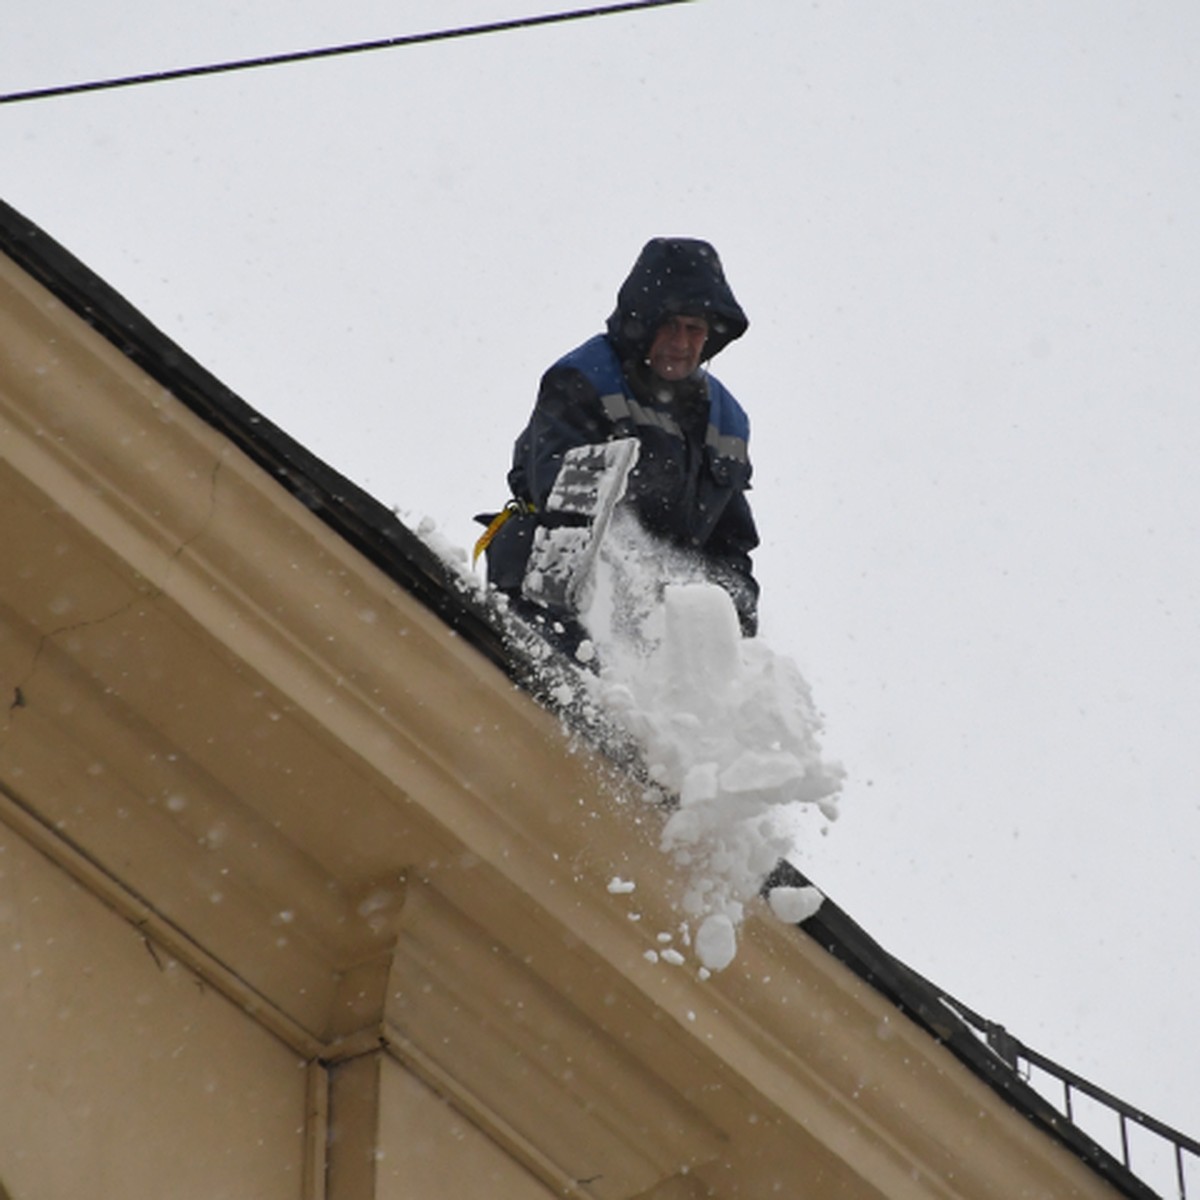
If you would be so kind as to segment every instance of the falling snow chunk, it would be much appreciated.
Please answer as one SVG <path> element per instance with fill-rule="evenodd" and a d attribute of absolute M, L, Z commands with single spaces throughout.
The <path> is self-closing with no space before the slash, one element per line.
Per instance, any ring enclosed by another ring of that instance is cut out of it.
<path fill-rule="evenodd" d="M 635 882 L 624 880 L 618 876 L 614 876 L 609 882 L 607 886 L 608 892 L 615 895 L 632 893 L 636 888 Z"/>
<path fill-rule="evenodd" d="M 735 958 L 737 949 L 737 940 L 733 922 L 723 914 L 719 913 L 708 916 L 702 923 L 697 931 L 695 939 L 695 950 L 704 967 L 711 971 L 720 971 L 727 967 Z"/>
<path fill-rule="evenodd" d="M 720 774 L 720 787 L 727 792 L 750 792 L 780 790 L 793 786 L 803 779 L 805 767 L 794 754 L 781 751 L 745 750 Z"/>
<path fill-rule="evenodd" d="M 801 887 L 777 887 L 772 889 L 767 897 L 770 910 L 779 920 L 792 924 L 798 924 L 808 919 L 818 911 L 825 898 L 817 888 L 810 886 Z"/>

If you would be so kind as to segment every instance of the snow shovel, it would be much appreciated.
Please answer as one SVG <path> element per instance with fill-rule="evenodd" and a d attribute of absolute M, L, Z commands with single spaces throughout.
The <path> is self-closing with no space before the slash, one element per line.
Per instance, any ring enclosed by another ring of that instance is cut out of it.
<path fill-rule="evenodd" d="M 616 505 L 624 494 L 628 476 L 638 457 L 639 441 L 634 437 L 574 448 L 566 453 L 544 509 L 545 523 L 536 528 L 521 593 L 528 599 L 551 610 L 576 613 L 583 607 L 599 550 Z"/>

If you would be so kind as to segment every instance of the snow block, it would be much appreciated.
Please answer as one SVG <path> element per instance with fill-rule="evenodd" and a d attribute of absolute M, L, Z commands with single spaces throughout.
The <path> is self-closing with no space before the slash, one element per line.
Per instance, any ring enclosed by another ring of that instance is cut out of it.
<path fill-rule="evenodd" d="M 702 701 L 723 696 L 740 674 L 741 632 L 733 602 L 724 590 L 712 584 L 670 584 L 664 591 L 665 623 L 663 658 L 675 692 L 683 707 L 693 709 L 707 707 Z"/>

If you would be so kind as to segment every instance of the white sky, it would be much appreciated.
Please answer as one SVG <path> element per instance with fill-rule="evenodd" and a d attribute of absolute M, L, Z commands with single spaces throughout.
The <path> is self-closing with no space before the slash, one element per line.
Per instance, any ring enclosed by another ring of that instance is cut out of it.
<path fill-rule="evenodd" d="M 656 234 L 700 235 L 716 243 L 752 329 L 714 368 L 752 414 L 764 637 L 801 665 L 828 720 L 827 746 L 851 772 L 840 824 L 805 844 L 798 863 L 885 947 L 1018 1037 L 1194 1136 L 1200 1133 L 1197 918 L 1200 907 L 1200 561 L 1197 557 L 1200 345 L 1200 8 L 1191 1 L 899 0 L 807 5 L 788 0 L 704 0 L 659 11 L 214 78 L 0 108 L 1 195 L 87 263 L 246 400 L 376 496 L 467 546 L 473 513 L 501 503 L 510 451 L 545 365 L 599 329 L 642 242 Z M 389 36 L 552 9 L 551 4 L 381 0 L 201 0 L 167 7 L 156 0 L 46 0 L 7 7 L 0 47 L 0 91 Z"/>

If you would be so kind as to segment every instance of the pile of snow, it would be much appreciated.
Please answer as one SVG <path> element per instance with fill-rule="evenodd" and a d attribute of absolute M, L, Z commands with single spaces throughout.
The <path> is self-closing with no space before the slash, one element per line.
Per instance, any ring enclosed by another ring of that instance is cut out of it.
<path fill-rule="evenodd" d="M 580 658 L 600 664 L 591 690 L 609 722 L 635 741 L 658 795 L 671 809 L 661 836 L 662 851 L 671 856 L 688 884 L 680 903 L 695 955 L 706 970 L 721 970 L 735 958 L 737 933 L 746 910 L 775 866 L 795 850 L 796 809 L 815 807 L 831 821 L 845 772 L 821 756 L 821 723 L 808 686 L 795 665 L 757 638 L 742 638 L 732 601 L 723 589 L 697 578 L 693 564 L 667 555 L 630 522 L 618 522 L 609 530 L 582 621 L 596 645 L 584 644 Z M 821 898 L 814 888 L 778 888 L 768 898 L 772 911 L 782 920 L 796 923 L 814 914 Z"/>

